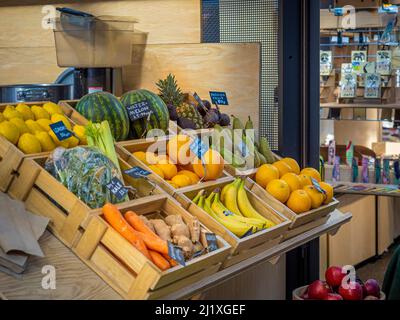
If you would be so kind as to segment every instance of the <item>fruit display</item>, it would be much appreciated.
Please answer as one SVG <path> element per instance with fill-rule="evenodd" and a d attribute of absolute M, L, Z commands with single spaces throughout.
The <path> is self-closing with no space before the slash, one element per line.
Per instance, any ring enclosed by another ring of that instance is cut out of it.
<path fill-rule="evenodd" d="M 116 141 L 121 141 L 127 139 L 130 128 L 130 121 L 126 109 L 119 100 L 119 99 L 110 93 L 106 92 L 95 92 L 86 95 L 80 99 L 75 108 L 83 116 L 88 120 L 94 123 L 98 123 L 107 120 L 110 126 L 113 136 Z"/>
<path fill-rule="evenodd" d="M 214 130 L 210 138 L 211 140 L 212 148 L 220 152 L 227 164 L 240 171 L 252 170 L 266 164 L 273 163 L 275 158 L 270 148 L 267 138 L 261 137 L 257 140 L 254 131 L 254 127 L 251 119 L 249 116 L 245 126 L 240 119 L 232 115 L 232 127 L 223 127 L 218 124 L 214 125 Z"/>
<path fill-rule="evenodd" d="M 346 300 L 350 301 L 363 300 L 379 300 L 382 298 L 381 290 L 378 282 L 374 279 L 369 279 L 364 282 L 355 275 L 350 274 L 342 268 L 337 266 L 331 266 L 326 270 L 325 275 L 326 281 L 317 280 L 313 282 L 307 287 L 301 295 L 300 298 L 304 300 Z"/>
<path fill-rule="evenodd" d="M 142 113 L 141 108 L 143 108 L 143 101 L 151 114 L 150 117 L 145 121 L 141 118 L 136 120 L 130 121 L 130 138 L 137 139 L 144 137 L 146 133 L 153 129 L 159 129 L 166 132 L 168 128 L 170 118 L 167 106 L 159 96 L 147 90 L 142 89 L 138 90 L 130 91 L 122 95 L 121 102 L 131 112 Z"/>
<path fill-rule="evenodd" d="M 209 149 L 200 160 L 189 147 L 194 139 L 184 134 L 180 134 L 170 137 L 166 145 L 166 153 L 164 154 L 151 152 L 146 149 L 139 151 L 134 151 L 132 154 L 136 159 L 141 161 L 148 169 L 163 179 L 174 188 L 177 189 L 196 184 L 202 181 L 210 181 L 220 179 L 223 175 L 224 165 L 224 161 L 220 154 L 215 150 Z"/>
<path fill-rule="evenodd" d="M 112 204 L 108 203 L 103 206 L 102 210 L 105 220 L 119 233 L 127 240 L 148 259 L 154 263 L 160 270 L 164 271 L 169 269 L 178 265 L 177 261 L 170 257 L 170 247 L 171 245 L 181 251 L 184 261 L 189 261 L 194 258 L 216 249 L 209 247 L 205 237 L 206 232 L 201 226 L 197 219 L 192 219 L 189 224 L 179 214 L 171 214 L 164 217 L 149 218 L 144 215 L 140 215 L 131 210 L 127 211 L 123 214 Z"/>
<path fill-rule="evenodd" d="M 261 215 L 252 205 L 248 197 L 247 191 L 244 186 L 244 180 L 237 178 L 231 183 L 227 184 L 221 189 L 216 189 L 208 194 L 206 194 L 205 190 L 200 190 L 192 201 L 222 225 L 238 237 L 241 238 L 248 236 L 262 230 L 275 226 L 275 223 Z"/>
<path fill-rule="evenodd" d="M 312 209 L 316 209 L 331 202 L 333 198 L 333 187 L 325 182 L 321 181 L 320 173 L 314 168 L 305 168 L 301 171 L 297 162 L 291 158 L 284 158 L 271 164 L 263 164 L 257 171 L 254 176 L 256 183 L 263 188 L 278 201 L 284 204 L 297 214 L 304 213 Z"/>
<path fill-rule="evenodd" d="M 65 148 L 72 148 L 78 145 L 82 145 L 86 144 L 86 136 L 84 127 L 79 125 L 74 125 L 63 112 L 61 107 L 56 104 L 51 102 L 47 102 L 40 106 L 35 105 L 31 106 L 21 103 L 16 106 L 9 105 L 5 107 L 0 117 L 0 134 L 26 154 L 33 154 L 43 152 L 52 152 L 57 146 L 61 146 Z M 50 127 L 50 125 L 58 122 L 62 121 L 66 128 L 74 133 L 70 138 L 60 141 Z"/>
<path fill-rule="evenodd" d="M 161 79 L 156 84 L 159 90 L 159 94 L 161 98 L 167 106 L 172 121 L 177 121 L 178 126 L 184 129 L 193 129 L 193 130 L 205 128 L 212 128 L 216 125 L 227 126 L 231 123 L 228 115 L 221 113 L 217 107 L 213 108 L 208 100 L 203 100 L 201 104 L 193 99 L 189 99 L 189 97 L 182 92 L 174 75 L 169 74 L 166 79 Z"/>

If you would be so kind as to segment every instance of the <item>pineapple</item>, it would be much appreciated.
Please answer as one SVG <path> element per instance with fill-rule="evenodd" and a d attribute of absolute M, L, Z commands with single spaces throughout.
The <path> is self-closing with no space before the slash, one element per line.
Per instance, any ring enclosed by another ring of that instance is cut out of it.
<path fill-rule="evenodd" d="M 159 89 L 161 99 L 165 102 L 167 106 L 172 120 L 177 120 L 178 125 L 184 129 L 199 129 L 203 128 L 203 121 L 202 117 L 194 105 L 184 101 L 184 95 L 178 85 L 174 75 L 169 74 L 165 80 L 161 80 L 156 84 Z"/>

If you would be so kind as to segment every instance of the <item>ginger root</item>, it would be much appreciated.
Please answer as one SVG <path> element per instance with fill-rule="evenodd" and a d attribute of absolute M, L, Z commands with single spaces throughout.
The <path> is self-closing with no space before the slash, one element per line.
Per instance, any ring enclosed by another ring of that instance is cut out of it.
<path fill-rule="evenodd" d="M 174 236 L 174 238 L 173 239 L 175 244 L 182 249 L 185 259 L 189 259 L 193 254 L 193 251 L 194 247 L 192 242 L 188 237 L 180 235 L 181 236 Z"/>
<path fill-rule="evenodd" d="M 165 219 L 166 224 L 172 227 L 173 225 L 178 224 L 185 224 L 185 223 L 180 215 L 176 215 L 172 214 L 174 215 L 168 215 Z"/>
<path fill-rule="evenodd" d="M 188 226 L 185 224 L 175 224 L 171 226 L 171 231 L 173 238 L 180 236 L 185 236 L 186 238 L 190 238 L 190 232 Z"/>
<path fill-rule="evenodd" d="M 157 235 L 162 239 L 167 241 L 171 241 L 171 231 L 169 226 L 161 219 L 154 219 L 150 220 L 154 228 Z"/>
<path fill-rule="evenodd" d="M 145 216 L 141 215 L 139 215 L 139 217 L 148 228 L 149 226 L 149 230 L 150 228 L 155 234 L 156 232 L 153 225 Z"/>
<path fill-rule="evenodd" d="M 198 220 L 194 218 L 189 225 L 191 239 L 193 243 L 195 243 L 199 241 L 200 237 L 200 224 Z"/>

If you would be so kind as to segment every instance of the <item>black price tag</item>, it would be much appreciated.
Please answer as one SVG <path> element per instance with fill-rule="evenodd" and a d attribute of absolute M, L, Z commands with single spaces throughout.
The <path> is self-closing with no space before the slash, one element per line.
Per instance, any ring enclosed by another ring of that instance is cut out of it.
<path fill-rule="evenodd" d="M 152 173 L 138 166 L 131 168 L 124 171 L 124 173 L 134 178 L 142 178 L 147 176 Z"/>
<path fill-rule="evenodd" d="M 145 101 L 138 102 L 131 105 L 127 106 L 126 110 L 127 108 L 128 115 L 131 121 L 134 121 L 139 119 L 146 118 L 149 114 L 153 113 L 150 105 L 148 101 L 144 100 Z"/>
<path fill-rule="evenodd" d="M 67 128 L 62 121 L 58 121 L 58 122 L 51 124 L 50 125 L 51 130 L 52 130 L 60 142 L 71 137 L 72 135 L 72 134 Z"/>
<path fill-rule="evenodd" d="M 184 266 L 186 265 L 182 250 L 178 247 L 174 246 L 171 242 L 168 241 L 168 254 L 170 257 L 181 265 Z"/>
<path fill-rule="evenodd" d="M 311 178 L 313 186 L 316 187 L 314 188 L 318 190 L 317 191 L 321 193 L 326 194 L 325 190 L 323 189 L 322 188 L 317 180 L 313 178 Z"/>
<path fill-rule="evenodd" d="M 193 152 L 201 159 L 208 150 L 208 146 L 199 138 L 195 138 L 195 140 L 191 143 L 189 147 L 192 152 Z"/>
<path fill-rule="evenodd" d="M 207 243 L 208 251 L 209 252 L 211 252 L 217 250 L 218 248 L 217 238 L 215 234 L 213 233 L 206 233 L 205 235 Z"/>
<path fill-rule="evenodd" d="M 119 200 L 123 199 L 126 195 L 128 191 L 124 186 L 123 184 L 118 178 L 114 177 L 106 186 L 110 191 L 112 194 L 116 196 L 118 200 Z"/>
<path fill-rule="evenodd" d="M 229 105 L 226 93 L 224 92 L 220 92 L 210 91 L 210 97 L 212 101 L 213 104 L 220 105 Z"/>

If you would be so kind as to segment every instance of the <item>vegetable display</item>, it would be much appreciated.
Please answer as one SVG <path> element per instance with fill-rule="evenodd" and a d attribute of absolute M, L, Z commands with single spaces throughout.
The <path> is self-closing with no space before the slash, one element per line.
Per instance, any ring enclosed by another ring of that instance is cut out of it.
<path fill-rule="evenodd" d="M 46 161 L 45 168 L 70 191 L 74 194 L 91 208 L 100 208 L 108 202 L 113 203 L 118 203 L 126 199 L 120 200 L 110 192 L 106 185 L 115 177 L 123 181 L 118 169 L 110 159 L 96 149 L 88 147 L 77 147 L 72 149 L 57 148 Z"/>

